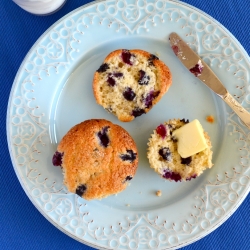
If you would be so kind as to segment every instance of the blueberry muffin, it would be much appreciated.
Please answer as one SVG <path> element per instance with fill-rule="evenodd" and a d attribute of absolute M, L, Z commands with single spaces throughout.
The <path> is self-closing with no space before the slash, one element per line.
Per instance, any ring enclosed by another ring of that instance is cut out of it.
<path fill-rule="evenodd" d="M 131 121 L 136 117 L 148 112 L 162 97 L 168 90 L 172 82 L 172 77 L 169 69 L 159 58 L 154 55 L 142 50 L 127 50 L 121 49 L 112 52 L 106 57 L 103 63 L 95 73 L 93 81 L 93 90 L 95 98 L 98 104 L 102 105 L 109 112 L 117 116 L 120 121 L 127 122 Z"/>
<path fill-rule="evenodd" d="M 101 119 L 87 120 L 71 128 L 61 140 L 53 157 L 52 162 L 54 166 L 61 166 L 64 176 L 64 183 L 70 192 L 75 193 L 83 198 L 87 200 L 96 199 L 101 199 L 110 195 L 118 193 L 125 189 L 129 182 L 134 176 L 136 172 L 138 164 L 138 153 L 135 142 L 126 130 L 119 126 L 114 124 L 109 121 Z"/>
<path fill-rule="evenodd" d="M 152 168 L 159 174 L 164 178 L 173 181 L 187 181 L 197 177 L 202 174 L 205 169 L 213 167 L 212 160 L 212 153 L 211 148 L 212 148 L 209 136 L 202 128 L 200 124 L 201 139 L 198 137 L 197 143 L 196 143 L 193 135 L 188 131 L 190 140 L 184 143 L 189 150 L 189 144 L 195 144 L 194 147 L 200 143 L 199 150 L 195 151 L 196 153 L 192 155 L 185 155 L 181 147 L 180 142 L 177 136 L 177 132 L 181 131 L 180 128 L 184 129 L 184 126 L 190 122 L 184 119 L 174 119 L 159 125 L 154 131 L 148 143 L 148 151 L 147 156 L 149 160 L 150 166 Z M 182 134 L 180 140 L 182 139 Z"/>

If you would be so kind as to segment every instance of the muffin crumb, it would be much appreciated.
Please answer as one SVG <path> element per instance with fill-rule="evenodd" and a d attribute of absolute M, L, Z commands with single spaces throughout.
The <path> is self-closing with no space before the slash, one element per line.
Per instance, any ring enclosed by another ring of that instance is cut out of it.
<path fill-rule="evenodd" d="M 206 117 L 206 121 L 210 123 L 214 123 L 214 117 L 211 115 L 210 115 Z"/>
<path fill-rule="evenodd" d="M 162 194 L 161 190 L 158 190 L 156 193 L 156 194 L 159 198 Z"/>

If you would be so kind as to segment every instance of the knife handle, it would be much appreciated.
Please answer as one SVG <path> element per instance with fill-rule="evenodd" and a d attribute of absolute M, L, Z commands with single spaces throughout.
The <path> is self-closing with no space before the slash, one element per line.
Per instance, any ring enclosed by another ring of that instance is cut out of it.
<path fill-rule="evenodd" d="M 232 97 L 230 93 L 226 92 L 228 93 L 226 94 L 222 97 L 223 99 L 231 108 L 238 116 L 245 125 L 250 129 L 250 113 L 245 109 Z"/>

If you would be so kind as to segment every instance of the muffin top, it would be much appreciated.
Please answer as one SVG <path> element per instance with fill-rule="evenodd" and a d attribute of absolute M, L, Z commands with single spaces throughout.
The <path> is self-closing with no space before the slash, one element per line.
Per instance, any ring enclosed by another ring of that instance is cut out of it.
<path fill-rule="evenodd" d="M 135 175 L 138 164 L 138 153 L 135 142 L 126 130 L 121 127 L 103 119 L 91 119 L 83 122 L 71 128 L 62 139 L 58 146 L 57 151 L 53 157 L 53 164 L 62 167 L 64 175 L 64 183 L 67 187 L 69 191 L 77 194 L 87 200 L 104 198 L 109 195 L 118 193 L 125 189 L 128 183 Z"/>

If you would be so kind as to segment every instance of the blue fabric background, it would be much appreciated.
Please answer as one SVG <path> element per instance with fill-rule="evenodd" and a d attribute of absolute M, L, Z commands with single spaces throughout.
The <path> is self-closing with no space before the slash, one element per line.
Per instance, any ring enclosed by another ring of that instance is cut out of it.
<path fill-rule="evenodd" d="M 0 138 L 1 167 L 0 176 L 0 249 L 32 249 L 36 250 L 45 249 L 82 249 L 86 250 L 93 249 L 78 242 L 64 234 L 44 218 L 33 205 L 28 198 L 20 185 L 12 166 L 7 146 L 6 131 L 6 114 L 8 99 L 9 95 L 15 75 L 23 59 L 30 48 L 46 29 L 47 29 L 56 21 L 67 13 L 84 4 L 89 2 L 89 0 L 68 0 L 64 7 L 58 12 L 50 16 L 41 17 L 29 14 L 21 9 L 10 0 L 0 0 L 0 30 L 1 34 L 0 45 L 0 111 L 1 129 Z M 207 249 L 211 250 L 216 249 L 238 249 L 242 250 L 246 249 L 250 249 L 250 196 L 248 196 L 238 210 L 221 226 L 209 235 L 195 243 L 184 248 L 185 250 L 196 249 Z M 226 27 L 239 41 L 250 55 L 250 23 L 249 19 L 250 5 L 250 0 L 183 0 L 188 3 L 204 11 L 216 19 Z"/>

